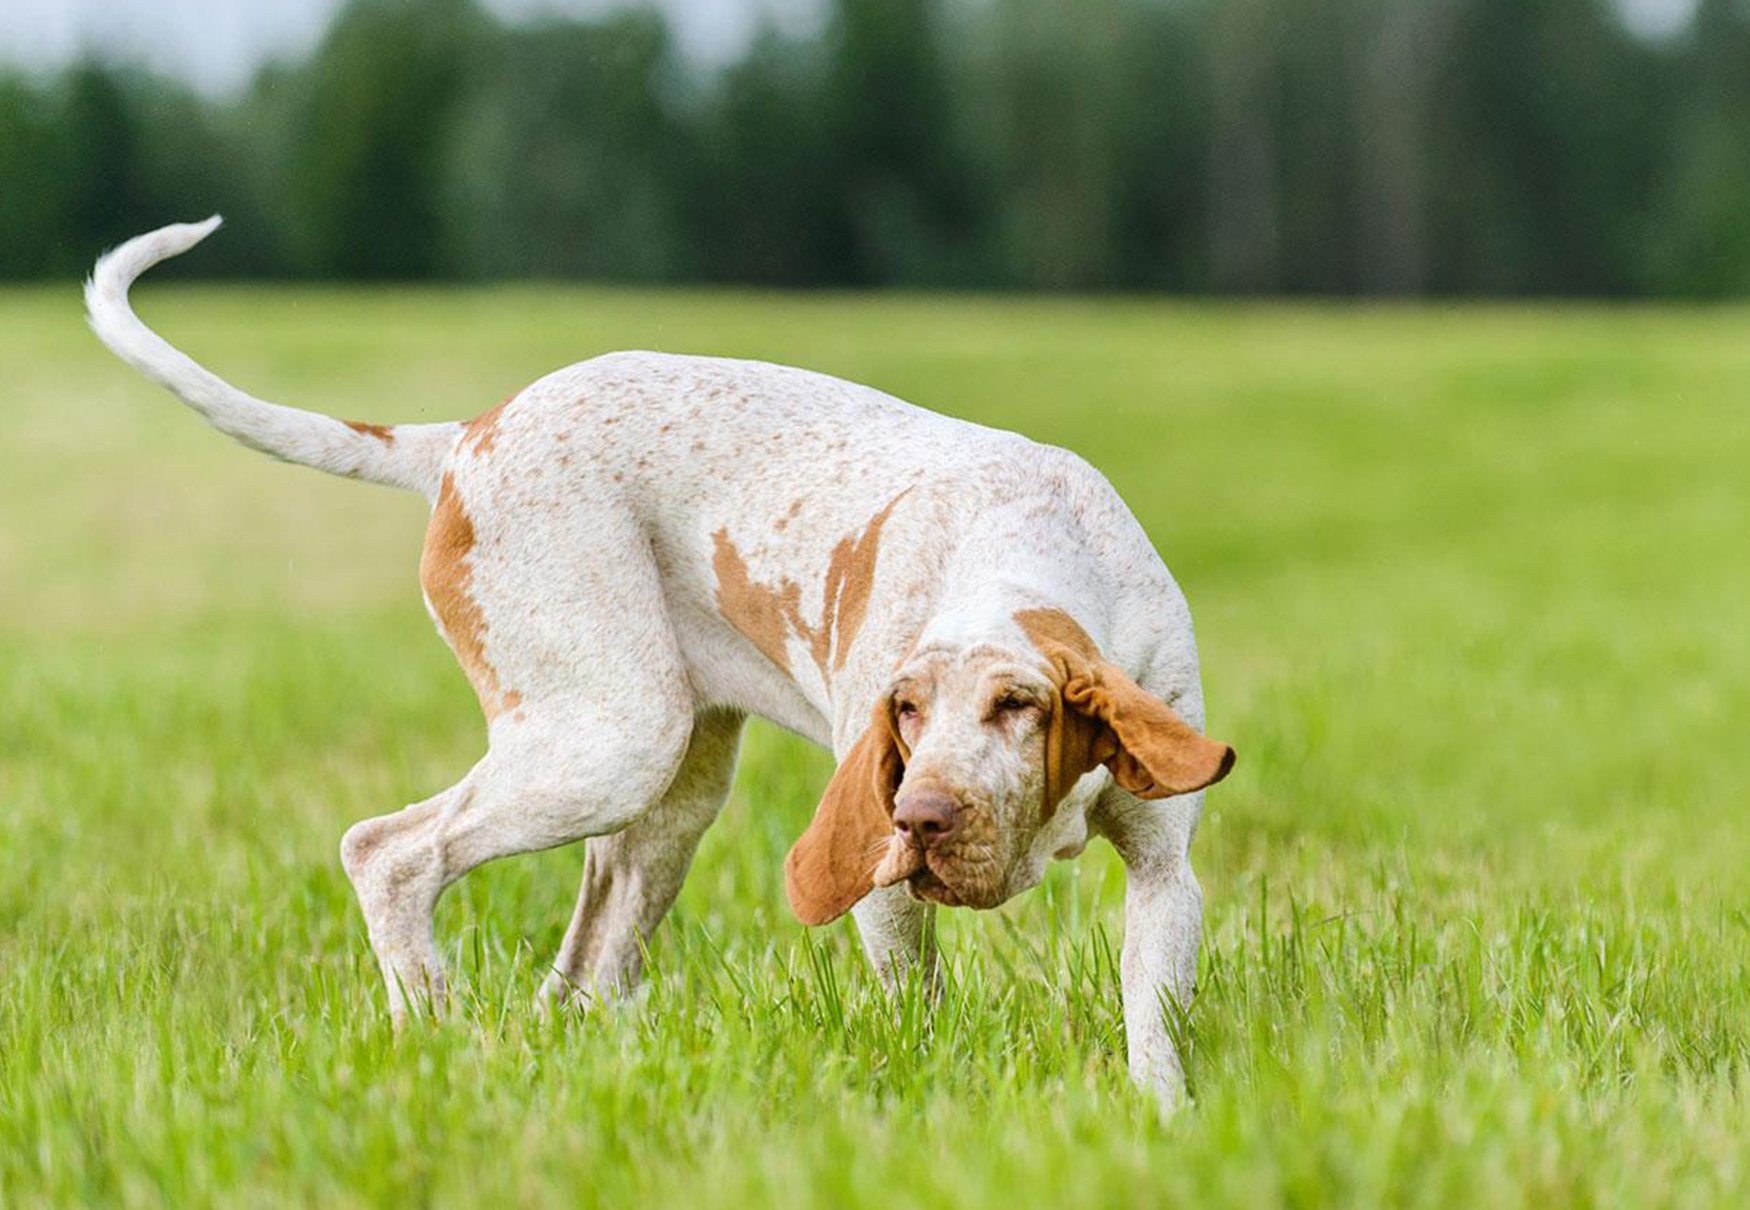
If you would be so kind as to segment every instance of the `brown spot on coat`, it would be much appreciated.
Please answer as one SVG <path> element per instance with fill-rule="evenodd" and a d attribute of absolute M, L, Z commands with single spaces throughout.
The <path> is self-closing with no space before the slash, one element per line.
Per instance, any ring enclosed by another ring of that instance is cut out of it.
<path fill-rule="evenodd" d="M 503 411 L 517 396 L 513 393 L 491 409 L 465 423 L 464 444 L 470 444 L 475 456 L 482 456 L 491 452 L 495 445 L 496 436 Z"/>
<path fill-rule="evenodd" d="M 474 688 L 485 714 L 491 718 L 522 703 L 522 695 L 517 691 L 503 692 L 497 671 L 485 657 L 486 618 L 472 592 L 471 554 L 476 540 L 474 527 L 464 508 L 451 474 L 445 473 L 429 524 L 420 564 L 420 582 L 441 629 Z"/>
<path fill-rule="evenodd" d="M 1064 646 L 1084 660 L 1100 659 L 1097 645 L 1075 619 L 1063 610 L 1054 608 L 1036 608 L 1018 611 L 1014 617 L 1035 647 L 1045 654 L 1052 645 Z"/>
<path fill-rule="evenodd" d="M 387 445 L 392 444 L 394 440 L 393 427 L 349 420 L 343 422 L 351 429 L 359 434 L 374 437 Z"/>
<path fill-rule="evenodd" d="M 823 679 L 841 669 L 865 619 L 877 562 L 881 530 L 908 488 L 900 492 L 854 536 L 846 536 L 835 545 L 829 559 L 819 621 L 812 624 L 804 618 L 800 607 L 801 585 L 782 577 L 775 588 L 754 581 L 744 560 L 723 527 L 713 535 L 717 603 L 722 616 L 780 669 L 790 672 L 786 643 L 791 632 L 804 641 Z M 792 515 L 802 505 L 799 499 L 792 507 Z"/>
<path fill-rule="evenodd" d="M 713 567 L 717 581 L 716 598 L 721 615 L 776 666 L 785 672 L 789 671 L 786 643 L 786 619 L 798 616 L 799 586 L 785 579 L 776 592 L 752 580 L 745 561 L 729 538 L 726 526 L 713 535 L 714 550 Z"/>
<path fill-rule="evenodd" d="M 830 608 L 836 609 L 833 627 L 837 647 L 832 666 L 835 672 L 841 669 L 863 623 L 872 589 L 881 531 L 896 505 L 910 488 L 901 492 L 873 517 L 864 530 L 854 541 L 848 537 L 836 544 L 829 563 L 827 593 Z"/>

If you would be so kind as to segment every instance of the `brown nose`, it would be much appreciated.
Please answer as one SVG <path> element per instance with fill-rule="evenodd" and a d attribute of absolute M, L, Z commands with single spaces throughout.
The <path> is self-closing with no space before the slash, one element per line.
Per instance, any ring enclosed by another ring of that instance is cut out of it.
<path fill-rule="evenodd" d="M 922 792 L 897 805 L 892 821 L 898 832 L 921 849 L 929 849 L 951 835 L 958 828 L 959 814 L 957 805 L 951 798 L 938 793 Z"/>

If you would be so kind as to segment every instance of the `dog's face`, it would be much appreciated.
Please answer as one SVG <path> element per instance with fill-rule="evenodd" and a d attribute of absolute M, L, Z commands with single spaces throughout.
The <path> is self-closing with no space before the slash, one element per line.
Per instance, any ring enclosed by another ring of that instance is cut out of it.
<path fill-rule="evenodd" d="M 904 758 L 904 773 L 895 794 L 888 846 L 872 877 L 877 886 L 907 881 L 914 895 L 950 906 L 993 907 L 1039 879 L 1043 861 L 1020 870 L 1049 814 L 1045 802 L 1045 738 L 1055 694 L 1051 680 L 1016 653 L 994 648 L 923 651 L 907 661 L 893 681 L 884 705 Z"/>
<path fill-rule="evenodd" d="M 821 923 L 842 913 L 873 887 L 906 883 L 916 896 L 950 906 L 993 907 L 1038 881 L 1047 860 L 1065 846 L 1057 815 L 1063 799 L 1082 776 L 1103 764 L 1122 786 L 1143 798 L 1159 798 L 1192 791 L 1220 779 L 1232 765 L 1232 749 L 1199 736 L 1163 702 L 1143 690 L 1101 655 L 1079 625 L 1058 610 L 1032 610 L 980 635 L 922 642 L 897 668 L 865 732 L 840 766 L 811 825 L 785 863 L 791 904 L 804 923 Z"/>

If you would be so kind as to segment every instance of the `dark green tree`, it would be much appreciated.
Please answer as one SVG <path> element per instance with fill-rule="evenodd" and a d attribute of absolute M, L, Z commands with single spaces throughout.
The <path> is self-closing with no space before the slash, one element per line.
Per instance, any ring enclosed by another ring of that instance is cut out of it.
<path fill-rule="evenodd" d="M 63 79 L 63 94 L 57 120 L 61 178 L 60 196 L 69 236 L 86 247 L 104 247 L 118 242 L 152 221 L 143 202 L 141 139 L 134 110 L 115 73 L 103 66 L 91 61 L 77 66 Z"/>
<path fill-rule="evenodd" d="M 1685 66 L 1688 86 L 1681 96 L 1671 135 L 1673 150 L 1669 169 L 1655 177 L 1658 187 L 1657 204 L 1646 248 L 1644 284 L 1650 291 L 1715 297 L 1750 294 L 1750 6 L 1735 0 L 1703 0 Z"/>
<path fill-rule="evenodd" d="M 825 128 L 816 168 L 838 192 L 841 222 L 848 233 L 851 254 L 842 281 L 924 283 L 963 278 L 972 232 L 973 206 L 953 87 L 944 51 L 941 5 L 932 0 L 836 0 L 824 36 L 825 67 L 816 101 Z"/>
<path fill-rule="evenodd" d="M 411 278 L 431 274 L 444 260 L 440 243 L 445 162 L 464 86 L 471 36 L 481 31 L 481 17 L 467 0 L 354 0 L 339 16 L 302 74 L 287 143 L 279 148 L 284 169 L 279 182 L 295 227 L 293 243 L 301 269 L 319 274 L 368 278 Z"/>
<path fill-rule="evenodd" d="M 0 279 L 35 278 L 68 270 L 74 251 L 62 199 L 69 177 L 62 160 L 66 151 L 49 97 L 16 78 L 0 78 Z"/>
<path fill-rule="evenodd" d="M 1451 293 L 1622 293 L 1635 284 L 1635 242 L 1644 237 L 1657 180 L 1670 170 L 1664 120 L 1671 113 L 1651 49 L 1629 37 L 1604 0 L 1468 0 L 1455 15 L 1453 37 L 1436 79 L 1440 102 L 1429 136 L 1433 144 L 1430 286 Z"/>
<path fill-rule="evenodd" d="M 598 25 L 548 22 L 506 33 L 474 64 L 475 87 L 449 163 L 445 231 L 452 267 L 464 273 L 500 276 L 585 276 L 638 280 L 683 277 L 692 268 L 684 225 L 683 167 L 689 155 L 686 125 L 674 115 L 665 92 L 678 71 L 665 25 L 652 13 L 619 14 Z"/>
<path fill-rule="evenodd" d="M 831 125 L 817 103 L 823 66 L 813 46 L 786 41 L 767 29 L 756 39 L 748 55 L 728 69 L 698 118 L 697 152 L 688 176 L 687 209 L 699 263 L 708 279 L 792 285 L 842 283 L 857 271 L 858 253 L 855 234 L 833 174 L 839 159 L 832 143 Z"/>

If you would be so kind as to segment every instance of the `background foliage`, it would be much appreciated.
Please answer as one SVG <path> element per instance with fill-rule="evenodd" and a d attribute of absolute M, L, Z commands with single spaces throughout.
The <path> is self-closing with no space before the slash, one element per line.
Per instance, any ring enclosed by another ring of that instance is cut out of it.
<path fill-rule="evenodd" d="M 241 97 L 215 102 L 135 71 L 87 61 L 53 78 L 0 81 L 0 278 L 78 274 L 100 247 L 159 223 L 223 211 L 248 234 L 207 248 L 178 272 L 361 278 L 587 277 L 596 279 L 1346 294 L 1728 295 L 1750 291 L 1750 3 L 1703 0 L 1687 30 L 1660 40 L 1630 34 L 1611 0 L 834 0 L 818 38 L 763 33 L 740 60 L 710 73 L 682 59 L 659 14 L 626 11 L 595 21 L 504 25 L 466 0 L 354 0 L 306 62 L 266 68 Z"/>

